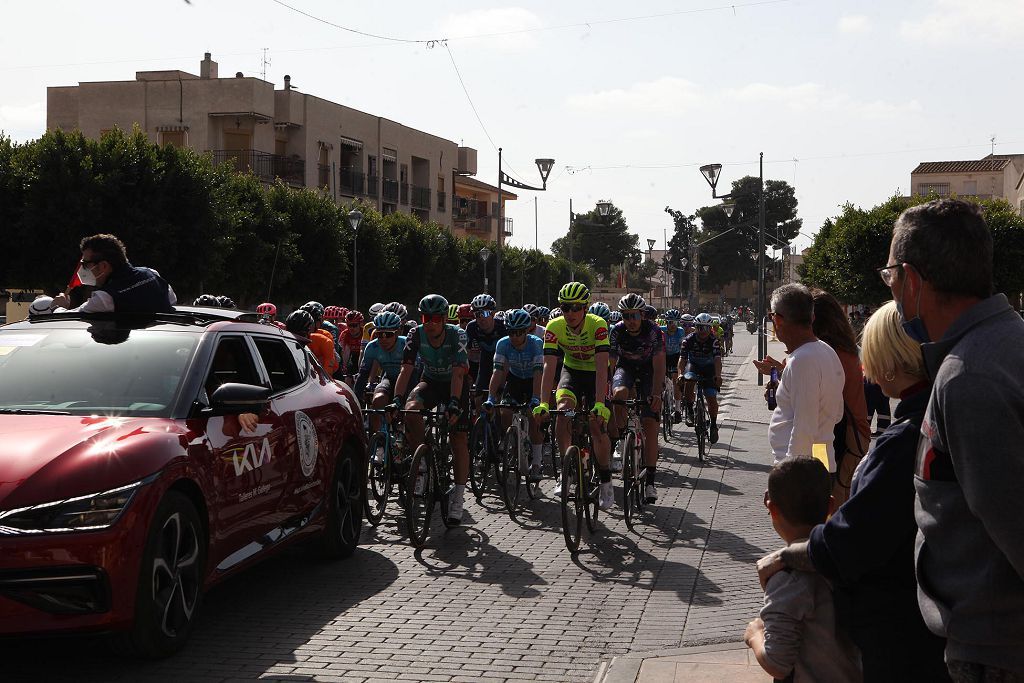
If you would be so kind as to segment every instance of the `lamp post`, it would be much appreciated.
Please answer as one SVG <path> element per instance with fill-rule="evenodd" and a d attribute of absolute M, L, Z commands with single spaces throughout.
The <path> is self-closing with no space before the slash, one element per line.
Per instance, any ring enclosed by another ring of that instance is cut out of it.
<path fill-rule="evenodd" d="M 496 289 L 495 298 L 500 309 L 502 290 L 502 258 L 504 239 L 504 222 L 502 197 L 503 191 L 503 184 L 520 189 L 542 191 L 546 191 L 546 183 L 554 164 L 554 159 L 546 158 L 537 158 L 535 162 L 542 180 L 542 187 L 538 188 L 517 181 L 502 171 L 502 148 L 499 148 L 498 172 L 498 230 L 496 252 Z"/>
<path fill-rule="evenodd" d="M 479 250 L 479 255 L 483 264 L 483 281 L 484 293 L 488 293 L 487 261 L 489 260 L 491 252 L 486 246 Z"/>
<path fill-rule="evenodd" d="M 363 217 L 362 213 L 355 208 L 346 215 L 353 230 L 353 301 L 352 308 L 358 310 L 357 283 L 357 236 L 359 226 Z"/>
<path fill-rule="evenodd" d="M 763 151 L 759 158 L 758 222 L 758 282 L 757 303 L 758 337 L 758 358 L 764 358 L 767 354 L 767 340 L 765 334 L 765 308 L 764 255 L 765 247 L 764 243 L 765 219 L 763 164 Z M 708 164 L 700 167 L 701 172 L 705 179 L 711 187 L 713 199 L 731 200 L 733 195 L 729 194 L 720 196 L 716 195 L 716 188 L 722 168 L 722 164 Z M 722 208 L 730 217 L 735 206 L 730 202 L 724 202 Z M 758 372 L 758 386 L 764 385 L 764 376 Z"/>

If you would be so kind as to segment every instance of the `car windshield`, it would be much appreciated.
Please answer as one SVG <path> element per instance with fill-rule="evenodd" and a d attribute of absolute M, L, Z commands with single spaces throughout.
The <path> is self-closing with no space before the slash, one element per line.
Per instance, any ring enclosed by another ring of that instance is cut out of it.
<path fill-rule="evenodd" d="M 103 327 L 96 323 L 86 329 L 49 329 L 41 328 L 0 330 L 0 414 L 14 412 L 52 412 L 79 415 L 97 414 L 127 416 L 168 417 L 199 337 L 194 333 Z"/>

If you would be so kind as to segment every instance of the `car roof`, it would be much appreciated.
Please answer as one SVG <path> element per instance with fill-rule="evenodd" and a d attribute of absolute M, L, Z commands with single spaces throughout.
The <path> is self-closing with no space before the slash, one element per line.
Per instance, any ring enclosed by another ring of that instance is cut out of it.
<path fill-rule="evenodd" d="M 202 332 L 231 330 L 268 333 L 284 336 L 285 332 L 274 326 L 261 323 L 260 316 L 256 313 L 232 309 L 185 306 L 176 306 L 173 312 L 161 313 L 84 313 L 76 311 L 68 311 L 41 315 L 4 326 L 3 330 L 25 330 L 40 326 L 52 328 L 86 328 L 98 321 L 103 321 L 113 329 L 154 329 Z"/>

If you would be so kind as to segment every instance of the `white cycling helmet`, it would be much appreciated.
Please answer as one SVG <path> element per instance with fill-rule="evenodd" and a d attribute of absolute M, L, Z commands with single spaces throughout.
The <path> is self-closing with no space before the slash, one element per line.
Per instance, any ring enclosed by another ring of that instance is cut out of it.
<path fill-rule="evenodd" d="M 708 327 L 712 326 L 712 317 L 707 313 L 701 313 L 693 320 L 697 326 Z"/>

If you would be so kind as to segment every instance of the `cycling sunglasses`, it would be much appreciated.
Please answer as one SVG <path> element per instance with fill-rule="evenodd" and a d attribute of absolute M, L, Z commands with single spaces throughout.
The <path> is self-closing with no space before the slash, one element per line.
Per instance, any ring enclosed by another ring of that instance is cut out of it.
<path fill-rule="evenodd" d="M 643 318 L 643 314 L 638 311 L 636 312 L 626 312 L 622 314 L 623 320 L 639 320 Z"/>
<path fill-rule="evenodd" d="M 523 336 L 527 334 L 527 330 L 509 330 L 508 333 L 510 337 L 518 337 Z"/>
<path fill-rule="evenodd" d="M 582 303 L 578 303 L 576 304 L 563 304 L 562 307 L 563 312 L 577 312 L 582 311 L 587 309 L 587 305 Z"/>
<path fill-rule="evenodd" d="M 378 331 L 377 333 L 378 337 L 387 338 L 397 337 L 397 331 Z"/>
<path fill-rule="evenodd" d="M 422 323 L 445 323 L 447 319 L 447 314 L 422 314 L 421 319 Z"/>
<path fill-rule="evenodd" d="M 484 309 L 474 311 L 474 315 L 481 318 L 488 318 L 492 316 L 492 311 Z"/>

